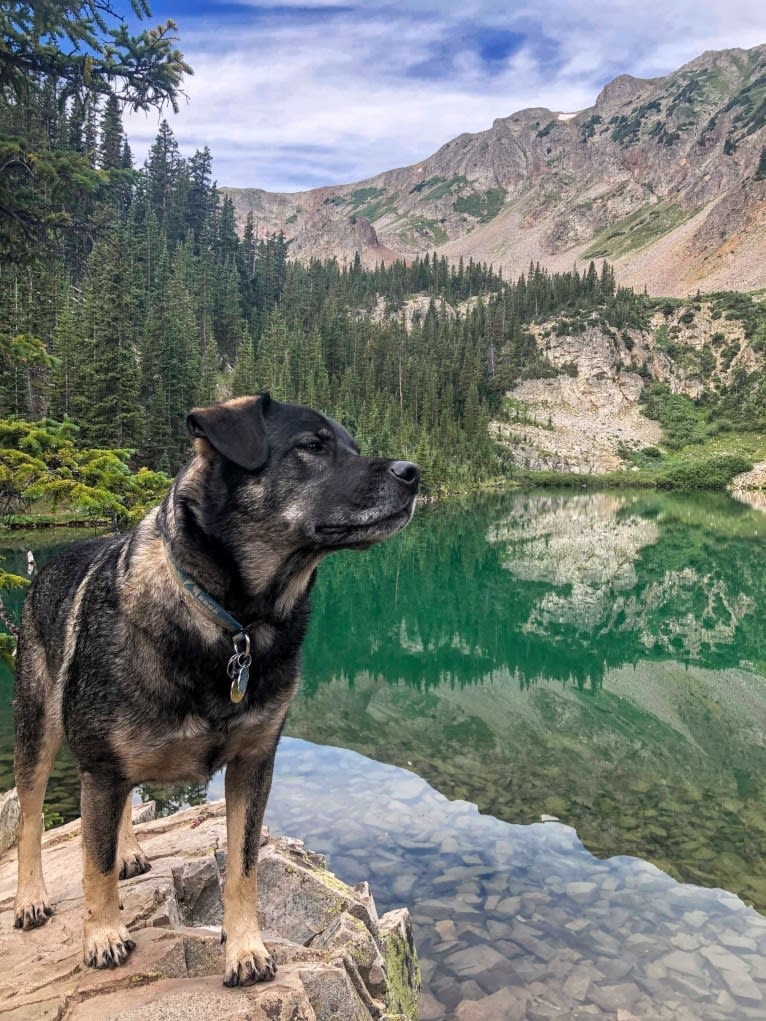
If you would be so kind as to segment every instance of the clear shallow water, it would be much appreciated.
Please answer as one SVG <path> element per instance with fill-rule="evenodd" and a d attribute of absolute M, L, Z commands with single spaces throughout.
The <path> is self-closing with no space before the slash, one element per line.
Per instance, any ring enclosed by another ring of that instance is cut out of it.
<path fill-rule="evenodd" d="M 622 943 L 660 924 L 651 913 L 644 929 L 618 888 L 608 898 L 602 880 L 626 854 L 661 866 L 666 891 L 700 901 L 712 927 L 697 948 L 672 945 L 683 928 L 675 915 L 659 944 L 697 955 L 693 962 L 677 957 L 674 964 L 703 969 L 685 980 L 701 984 L 705 1012 L 690 1017 L 746 1016 L 755 1003 L 735 997 L 736 1013 L 723 995 L 735 996 L 701 951 L 721 928 L 714 895 L 697 887 L 724 888 L 766 913 L 766 624 L 766 516 L 723 497 L 677 498 L 653 494 L 543 494 L 514 495 L 420 511 L 406 533 L 366 554 L 340 554 L 322 566 L 305 658 L 303 691 L 290 712 L 287 735 L 362 753 L 353 775 L 367 774 L 378 799 L 382 789 L 399 836 L 386 849 L 389 872 L 377 867 L 380 836 L 369 790 L 356 801 L 340 788 L 322 801 L 329 824 L 308 824 L 321 800 L 308 781 L 321 784 L 330 753 L 317 752 L 309 769 L 291 752 L 288 764 L 302 780 L 283 784 L 269 807 L 280 826 L 331 855 L 331 865 L 346 879 L 371 878 L 380 904 L 408 903 L 415 916 L 432 988 L 443 1012 L 454 1008 L 448 988 L 459 987 L 461 1000 L 486 998 L 495 980 L 460 970 L 460 951 L 477 948 L 503 972 L 516 957 L 497 942 L 513 938 L 489 927 L 495 907 L 508 900 L 496 924 L 519 927 L 517 897 L 537 892 L 550 897 L 540 918 L 552 917 L 550 928 L 531 935 L 565 956 L 537 982 L 559 988 L 596 953 L 563 937 L 566 895 L 539 876 L 496 891 L 511 866 L 501 857 L 486 856 L 483 841 L 532 841 L 533 858 L 561 832 L 556 868 L 571 882 L 596 882 L 599 926 Z M 420 827 L 399 786 L 413 784 L 412 773 L 390 772 L 383 781 L 371 759 L 408 768 L 431 785 L 433 825 Z M 76 814 L 77 780 L 65 758 L 61 760 L 48 799 L 65 816 Z M 11 729 L 10 713 L 0 711 L 0 786 L 10 784 Z M 449 799 L 473 803 L 483 815 L 464 806 L 470 840 L 442 835 L 456 825 Z M 474 915 L 459 932 L 448 927 L 466 886 Z M 659 965 L 645 977 L 658 997 L 677 972 Z M 205 796 L 202 790 L 156 791 L 168 805 Z M 759 942 L 760 917 L 753 911 L 740 915 L 747 940 Z M 19 542 L 4 566 L 23 574 L 27 542 Z M 593 855 L 607 860 L 599 880 L 571 878 L 600 868 Z M 593 999 L 577 1000 L 571 987 L 567 1003 L 607 1011 Z M 40 564 L 48 555 L 37 534 L 30 541 Z M 569 827 L 533 825 L 545 812 Z M 403 820 L 422 846 L 409 848 Z M 746 972 L 763 989 L 766 975 Z M 641 997 L 653 992 L 636 980 Z"/>
<path fill-rule="evenodd" d="M 331 869 L 352 883 L 368 879 L 380 911 L 406 903 L 413 914 L 424 982 L 421 1021 L 452 1018 L 502 1021 L 506 1018 L 614 1018 L 654 1021 L 700 1021 L 719 1018 L 762 1019 L 766 1014 L 766 919 L 730 893 L 679 883 L 641 859 L 619 856 L 603 861 L 590 854 L 571 827 L 554 822 L 515 826 L 482 814 L 469 802 L 448 800 L 411 772 L 374 762 L 350 751 L 287 738 L 281 744 L 267 822 L 275 832 L 299 833 L 309 846 L 327 852 Z M 215 778 L 210 793 L 223 796 L 223 781 Z"/>

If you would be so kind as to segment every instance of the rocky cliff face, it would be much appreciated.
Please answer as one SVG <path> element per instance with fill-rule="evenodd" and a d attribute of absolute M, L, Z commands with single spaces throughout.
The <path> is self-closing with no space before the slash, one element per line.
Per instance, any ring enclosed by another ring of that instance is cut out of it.
<path fill-rule="evenodd" d="M 747 50 L 710 51 L 666 77 L 646 81 L 622 75 L 605 87 L 592 107 L 570 116 L 538 107 L 497 119 L 488 131 L 458 136 L 420 164 L 383 173 L 360 183 L 291 194 L 268 193 L 257 189 L 228 189 L 241 223 L 252 210 L 260 233 L 282 230 L 292 241 L 291 252 L 299 258 L 334 256 L 352 260 L 357 250 L 368 264 L 435 251 L 452 259 L 468 257 L 502 266 L 508 276 L 523 272 L 532 258 L 554 270 L 572 267 L 572 262 L 606 257 L 614 261 L 620 281 L 661 294 L 684 294 L 701 289 L 752 289 L 766 283 L 766 45 Z"/>
<path fill-rule="evenodd" d="M 672 391 L 695 399 L 716 382 L 729 383 L 740 369 L 751 374 L 758 366 L 756 355 L 745 334 L 741 320 L 718 317 L 709 301 L 699 301 L 689 307 L 683 305 L 654 313 L 647 329 L 606 330 L 595 321 L 577 327 L 564 319 L 531 327 L 539 348 L 559 375 L 550 378 L 522 380 L 510 393 L 510 416 L 493 424 L 495 436 L 511 445 L 514 463 L 526 469 L 601 474 L 625 467 L 623 453 L 660 444 L 662 430 L 657 422 L 644 417 L 639 402 L 645 379 L 666 384 Z"/>

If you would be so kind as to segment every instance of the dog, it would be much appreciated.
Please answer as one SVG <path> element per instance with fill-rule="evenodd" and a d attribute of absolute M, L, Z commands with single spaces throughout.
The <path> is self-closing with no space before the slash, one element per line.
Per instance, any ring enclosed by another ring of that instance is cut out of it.
<path fill-rule="evenodd" d="M 271 783 L 276 748 L 291 700 L 299 683 L 300 651 L 308 622 L 310 593 L 319 561 L 335 549 L 366 549 L 406 526 L 413 514 L 420 472 L 412 462 L 361 456 L 357 443 L 341 425 L 309 408 L 282 403 L 263 393 L 192 410 L 186 421 L 194 440 L 194 456 L 178 474 L 165 500 L 128 533 L 74 544 L 40 571 L 25 600 L 17 655 L 15 771 L 21 811 L 15 927 L 26 930 L 46 923 L 52 912 L 41 869 L 41 810 L 49 773 L 64 735 L 78 762 L 81 778 L 85 963 L 98 968 L 121 966 L 135 946 L 119 915 L 118 879 L 140 874 L 151 868 L 132 830 L 130 791 L 142 782 L 205 781 L 225 765 L 228 861 L 224 898 L 225 986 L 245 985 L 274 977 L 276 966 L 261 940 L 256 913 L 256 871 L 261 826 Z"/>

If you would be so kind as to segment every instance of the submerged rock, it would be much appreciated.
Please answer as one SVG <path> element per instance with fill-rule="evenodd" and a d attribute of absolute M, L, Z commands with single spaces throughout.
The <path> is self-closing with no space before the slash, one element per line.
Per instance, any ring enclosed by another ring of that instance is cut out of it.
<path fill-rule="evenodd" d="M 280 967 L 274 982 L 227 990 L 222 985 L 224 951 L 219 938 L 226 864 L 225 804 L 221 801 L 136 825 L 137 833 L 153 870 L 119 884 L 124 920 L 138 946 L 122 968 L 94 972 L 82 962 L 80 820 L 44 834 L 43 859 L 46 882 L 56 914 L 44 927 L 24 933 L 13 930 L 13 901 L 16 879 L 15 850 L 7 850 L 0 859 L 0 954 L 4 963 L 0 980 L 0 1013 L 17 1021 L 63 1017 L 77 1021 L 118 1019 L 182 1021 L 205 1018 L 289 1019 L 293 1021 L 367 1021 L 387 1018 L 416 1021 L 420 976 L 409 913 L 403 908 L 379 918 L 366 883 L 354 890 L 326 870 L 320 857 L 305 850 L 299 840 L 263 838 L 258 869 L 259 914 L 265 943 Z"/>

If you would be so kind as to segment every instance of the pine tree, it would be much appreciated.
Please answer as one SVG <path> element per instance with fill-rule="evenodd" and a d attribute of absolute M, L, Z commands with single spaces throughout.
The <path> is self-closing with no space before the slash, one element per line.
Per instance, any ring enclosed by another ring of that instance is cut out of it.
<path fill-rule="evenodd" d="M 85 103 L 79 96 L 75 95 L 69 104 L 65 130 L 65 144 L 67 149 L 73 152 L 80 153 L 84 152 Z"/>
<path fill-rule="evenodd" d="M 603 298 L 608 300 L 614 297 L 616 285 L 614 271 L 613 267 L 605 261 L 603 261 L 600 282 L 600 288 Z"/>
<path fill-rule="evenodd" d="M 236 221 L 233 203 L 229 196 L 225 196 L 220 205 L 219 214 L 217 222 L 217 251 L 220 260 L 225 263 L 232 262 L 236 263 L 240 252 L 240 243 L 236 227 Z"/>
<path fill-rule="evenodd" d="M 254 216 L 251 209 L 247 215 L 243 234 L 241 247 L 242 269 L 244 277 L 248 280 L 252 280 L 255 274 L 257 246 L 256 241 Z"/>
<path fill-rule="evenodd" d="M 84 154 L 91 168 L 96 168 L 98 163 L 98 101 L 97 97 L 90 97 L 86 104 L 85 113 L 85 120 L 83 138 Z"/>
<path fill-rule="evenodd" d="M 179 150 L 177 142 L 167 121 L 163 119 L 154 142 L 150 149 L 145 166 L 147 185 L 147 196 L 150 206 L 168 241 L 174 242 L 184 238 L 186 231 L 186 215 L 185 202 L 188 191 L 188 181 L 185 177 L 186 167 Z"/>
<path fill-rule="evenodd" d="M 247 332 L 240 340 L 237 350 L 236 360 L 231 387 L 232 396 L 243 396 L 258 392 L 258 386 L 252 338 Z"/>
<path fill-rule="evenodd" d="M 70 394 L 69 401 L 73 416 L 81 427 L 83 440 L 91 446 L 136 447 L 140 443 L 142 419 L 138 398 L 137 320 L 139 278 L 128 248 L 126 230 L 118 228 L 92 251 L 83 294 L 82 319 L 85 333 L 82 343 L 86 358 L 80 360 L 79 383 L 75 392 Z"/>
<path fill-rule="evenodd" d="M 116 96 L 110 94 L 105 104 L 101 119 L 100 128 L 99 164 L 102 169 L 118 169 L 122 167 L 122 163 L 124 139 L 120 105 Z"/>
<path fill-rule="evenodd" d="M 289 400 L 292 381 L 290 369 L 291 342 L 287 324 L 281 312 L 275 309 L 270 315 L 256 354 L 256 379 L 258 391 L 265 390 L 278 400 Z"/>
<path fill-rule="evenodd" d="M 141 400 L 146 412 L 144 435 L 141 447 L 142 458 L 149 464 L 174 470 L 182 463 L 187 446 L 185 419 L 188 409 L 196 404 L 201 368 L 201 356 L 197 337 L 194 300 L 185 282 L 184 254 L 179 253 L 171 260 L 164 249 L 160 256 L 151 293 L 141 353 Z"/>
<path fill-rule="evenodd" d="M 207 146 L 195 152 L 188 162 L 188 192 L 186 206 L 187 214 L 186 227 L 193 231 L 195 239 L 199 240 L 201 232 L 206 228 L 215 203 L 214 190 L 212 179 L 212 156 Z"/>
<path fill-rule="evenodd" d="M 233 363 L 236 357 L 237 346 L 245 333 L 240 290 L 240 279 L 234 256 L 230 254 L 225 261 L 214 268 L 211 280 L 212 312 L 212 327 L 221 352 L 226 359 Z"/>
<path fill-rule="evenodd" d="M 329 380 L 322 353 L 322 340 L 318 328 L 315 327 L 301 345 L 297 352 L 295 371 L 296 395 L 298 401 L 318 409 L 329 411 Z"/>
<path fill-rule="evenodd" d="M 205 405 L 215 402 L 218 398 L 218 380 L 219 358 L 216 344 L 213 338 L 209 337 L 202 350 L 200 382 L 197 399 L 200 405 Z"/>
<path fill-rule="evenodd" d="M 74 412 L 73 398 L 81 384 L 84 357 L 82 304 L 81 293 L 74 286 L 68 286 L 52 335 L 51 350 L 54 360 L 51 376 L 51 388 L 48 411 L 51 417 L 59 420 L 65 416 L 72 416 Z"/>

